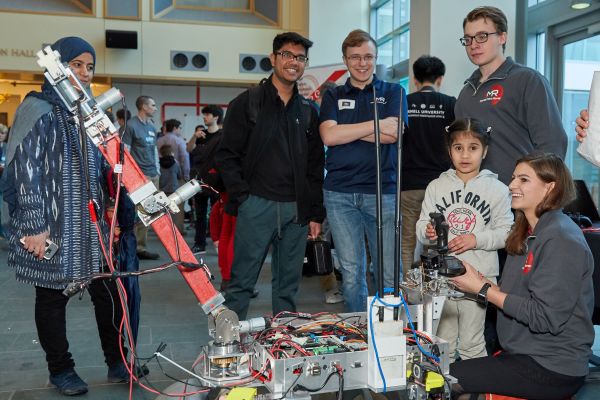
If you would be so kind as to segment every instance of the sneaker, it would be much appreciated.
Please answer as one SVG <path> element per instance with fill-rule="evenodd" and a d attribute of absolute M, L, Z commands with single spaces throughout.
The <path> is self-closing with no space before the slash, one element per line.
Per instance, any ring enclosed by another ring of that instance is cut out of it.
<path fill-rule="evenodd" d="M 143 366 L 137 366 L 136 369 L 136 377 L 140 378 L 141 377 L 145 377 L 143 376 L 149 375 L 150 372 L 148 367 L 145 365 L 141 365 Z"/>
<path fill-rule="evenodd" d="M 145 250 L 141 251 L 138 251 L 137 254 L 138 258 L 142 260 L 156 260 L 160 258 L 159 254 L 150 252 Z"/>
<path fill-rule="evenodd" d="M 192 249 L 192 252 L 195 254 L 205 254 L 206 252 L 206 246 L 204 245 L 195 244 Z"/>
<path fill-rule="evenodd" d="M 344 300 L 342 293 L 336 288 L 337 289 L 332 289 L 327 291 L 325 294 L 325 302 L 328 304 L 337 304 L 343 302 Z"/>
<path fill-rule="evenodd" d="M 71 396 L 80 395 L 88 392 L 88 388 L 87 384 L 83 381 L 73 369 L 71 369 L 58 374 L 51 374 L 49 378 L 50 382 L 51 383 L 56 386 L 61 394 L 67 396 Z"/>
<path fill-rule="evenodd" d="M 108 382 L 113 383 L 129 383 L 130 375 L 124 363 L 121 362 L 113 366 L 108 368 L 107 378 Z"/>

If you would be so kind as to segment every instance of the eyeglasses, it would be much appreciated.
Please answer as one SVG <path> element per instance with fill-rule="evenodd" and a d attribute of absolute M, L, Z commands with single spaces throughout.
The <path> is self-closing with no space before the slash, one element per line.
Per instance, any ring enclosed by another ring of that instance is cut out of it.
<path fill-rule="evenodd" d="M 288 51 L 282 51 L 280 52 L 275 52 L 275 54 L 281 56 L 283 60 L 288 61 L 292 60 L 296 60 L 297 62 L 305 64 L 308 63 L 309 58 L 304 55 L 296 55 Z"/>
<path fill-rule="evenodd" d="M 459 38 L 459 40 L 463 46 L 470 46 L 472 43 L 473 39 L 478 43 L 484 43 L 488 41 L 488 39 L 489 35 L 498 34 L 500 34 L 500 32 L 481 32 L 483 33 L 479 33 L 474 36 L 465 35 L 464 37 Z"/>
<path fill-rule="evenodd" d="M 358 63 L 362 60 L 363 60 L 367 63 L 371 63 L 378 58 L 377 57 L 376 55 L 368 54 L 363 56 L 355 54 L 354 54 L 347 57 L 345 58 L 348 60 L 352 63 Z"/>

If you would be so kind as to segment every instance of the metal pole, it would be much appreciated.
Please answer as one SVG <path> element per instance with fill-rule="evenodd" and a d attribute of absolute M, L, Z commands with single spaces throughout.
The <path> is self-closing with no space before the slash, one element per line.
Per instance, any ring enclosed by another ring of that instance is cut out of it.
<path fill-rule="evenodd" d="M 397 154 L 396 177 L 397 177 L 395 203 L 395 230 L 394 253 L 394 296 L 399 298 L 399 286 L 401 278 L 400 267 L 401 269 L 402 251 L 401 243 L 402 237 L 402 227 L 401 204 L 401 185 L 402 147 L 402 142 L 404 130 L 403 115 L 403 105 L 404 101 L 403 90 L 404 89 L 400 88 L 400 102 L 398 120 L 398 127 Z M 394 310 L 394 320 L 398 320 L 399 316 L 399 309 L 397 306 Z"/>
<path fill-rule="evenodd" d="M 384 294 L 384 276 L 383 253 L 382 198 L 381 156 L 381 141 L 379 125 L 376 90 L 373 83 L 373 101 L 374 127 L 376 158 L 376 246 L 377 256 L 378 290 L 379 296 L 383 298 Z M 380 306 L 378 310 L 379 320 L 383 322 L 384 312 L 384 307 Z M 371 242 L 371 249 L 373 245 Z"/>

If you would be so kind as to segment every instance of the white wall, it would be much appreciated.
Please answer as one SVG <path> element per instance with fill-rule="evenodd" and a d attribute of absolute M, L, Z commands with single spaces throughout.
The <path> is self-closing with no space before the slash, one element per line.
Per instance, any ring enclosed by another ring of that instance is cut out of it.
<path fill-rule="evenodd" d="M 413 0 L 411 4 L 411 41 L 410 46 L 411 80 L 412 78 L 412 62 L 424 54 L 429 54 L 440 58 L 446 64 L 446 73 L 442 90 L 447 94 L 457 96 L 463 86 L 465 79 L 469 77 L 476 68 L 468 59 L 459 39 L 463 35 L 462 24 L 464 17 L 474 8 L 485 5 L 492 5 L 499 8 L 506 14 L 508 22 L 508 41 L 505 54 L 510 57 L 514 56 L 514 36 L 516 20 L 516 0 L 496 0 L 492 2 L 485 3 L 475 0 L 450 1 L 446 0 Z M 423 27 L 419 22 L 424 20 Z M 429 21 L 426 19 L 429 14 Z"/>
<path fill-rule="evenodd" d="M 135 102 L 138 96 L 142 95 L 146 95 L 151 97 L 155 100 L 158 110 L 153 119 L 156 127 L 160 128 L 162 124 L 161 113 L 164 102 L 175 103 L 196 103 L 197 95 L 195 86 L 136 84 L 114 81 L 114 86 L 118 88 L 124 94 L 127 107 L 134 116 L 137 112 Z M 190 137 L 201 116 L 196 119 L 196 106 L 187 106 L 171 105 L 164 107 L 164 120 L 174 118 L 179 120 L 183 123 L 184 137 Z M 217 104 L 226 105 L 235 97 L 245 89 L 240 88 L 201 86 L 199 101 L 202 104 Z M 122 107 L 116 106 L 115 110 Z"/>
<path fill-rule="evenodd" d="M 309 0 L 309 37 L 314 43 L 309 55 L 311 66 L 318 66 L 342 63 L 341 45 L 344 39 L 351 30 L 358 29 L 362 29 L 369 32 L 369 0 Z"/>
<path fill-rule="evenodd" d="M 67 16 L 0 12 L 0 49 L 7 49 L 6 55 L 0 52 L 0 72 L 15 71 L 41 72 L 35 61 L 35 54 L 43 44 L 51 43 L 60 37 L 72 35 L 83 37 L 93 45 L 97 54 L 96 74 L 116 77 L 127 77 L 159 79 L 166 78 L 220 83 L 224 82 L 245 84 L 254 83 L 261 77 L 256 74 L 239 72 L 239 53 L 267 54 L 271 52 L 272 41 L 275 35 L 287 30 L 297 31 L 304 35 L 308 35 L 308 0 L 282 0 L 281 27 L 242 26 L 190 23 L 177 23 L 151 20 L 147 13 L 152 0 L 141 0 L 143 13 L 142 21 L 111 20 L 102 18 L 100 5 L 103 1 L 96 1 L 98 16 Z M 209 72 L 174 70 L 170 69 L 170 50 L 209 52 Z M 133 30 L 138 32 L 138 49 L 131 50 L 115 49 L 105 49 L 105 29 Z M 28 55 L 14 55 L 11 49 L 24 49 Z"/>

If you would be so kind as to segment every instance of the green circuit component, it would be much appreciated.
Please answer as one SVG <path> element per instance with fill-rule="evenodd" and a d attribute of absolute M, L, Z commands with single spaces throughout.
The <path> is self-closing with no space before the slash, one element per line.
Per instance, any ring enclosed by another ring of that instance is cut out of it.
<path fill-rule="evenodd" d="M 320 346 L 322 347 L 318 347 L 311 349 L 311 352 L 315 355 L 330 354 L 335 353 L 336 349 L 339 347 L 337 346 Z"/>

